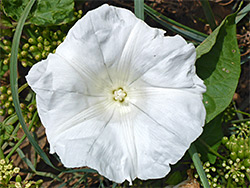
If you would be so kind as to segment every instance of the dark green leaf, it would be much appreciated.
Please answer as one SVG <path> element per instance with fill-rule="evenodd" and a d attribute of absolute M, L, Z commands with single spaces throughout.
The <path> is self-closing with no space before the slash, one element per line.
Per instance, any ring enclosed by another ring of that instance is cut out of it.
<path fill-rule="evenodd" d="M 6 15 L 10 17 L 14 20 L 16 21 L 19 20 L 20 17 L 29 1 L 30 0 L 2 0 L 3 9 Z"/>
<path fill-rule="evenodd" d="M 34 6 L 29 15 L 28 18 L 30 18 L 30 23 L 42 26 L 55 25 L 69 22 L 73 20 L 74 18 L 73 9 L 74 11 L 74 0 L 37 0 L 36 6 Z M 3 0 L 2 3 L 4 10 L 5 14 L 13 19 L 13 20 L 18 21 L 20 18 L 27 4 L 28 4 L 29 0 Z"/>
<path fill-rule="evenodd" d="M 197 47 L 197 60 L 196 64 L 197 68 L 197 74 L 203 79 L 205 84 L 207 87 L 207 91 L 204 95 L 204 103 L 206 108 L 207 114 L 206 120 L 207 124 L 210 121 L 220 113 L 228 106 L 231 101 L 237 85 L 240 74 L 240 54 L 237 42 L 236 33 L 235 16 L 236 18 L 237 13 L 227 16 L 223 22 L 216 29 L 204 42 Z"/>
<path fill-rule="evenodd" d="M 72 0 L 39 0 L 37 6 L 36 11 L 35 9 L 33 17 L 30 20 L 31 23 L 38 25 L 44 25 L 42 26 L 53 25 L 58 24 L 67 23 L 73 20 L 74 18 L 73 12 L 74 6 L 74 1 Z"/>
<path fill-rule="evenodd" d="M 174 172 L 169 175 L 168 176 L 167 180 L 166 181 L 167 184 L 171 185 L 175 185 L 179 183 L 183 180 L 183 176 L 180 171 L 176 171 Z"/>
<path fill-rule="evenodd" d="M 198 139 L 201 139 L 210 147 L 214 150 L 217 151 L 218 148 L 220 144 L 220 141 L 223 136 L 223 134 L 221 124 L 222 114 L 219 115 L 207 124 L 205 125 L 204 130 L 200 138 Z M 208 148 L 204 146 L 201 142 L 195 142 L 195 144 L 197 148 L 198 151 L 201 155 L 202 160 L 205 161 L 209 160 L 209 162 L 213 164 L 215 162 L 216 158 L 216 156 L 210 153 Z"/>

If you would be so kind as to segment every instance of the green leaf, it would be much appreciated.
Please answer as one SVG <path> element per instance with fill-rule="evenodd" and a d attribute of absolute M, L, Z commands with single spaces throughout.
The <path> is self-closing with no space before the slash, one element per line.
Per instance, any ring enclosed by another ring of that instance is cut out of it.
<path fill-rule="evenodd" d="M 37 8 L 36 9 L 33 16 L 30 20 L 31 23 L 38 25 L 48 26 L 49 25 L 55 25 L 65 23 L 69 23 L 67 22 L 73 21 L 74 17 L 73 11 L 74 9 L 74 0 L 38 0 Z"/>
<path fill-rule="evenodd" d="M 216 152 L 220 144 L 221 139 L 223 136 L 223 134 L 221 124 L 222 114 L 221 114 L 219 115 L 207 124 L 205 125 L 204 130 L 202 134 L 199 139 L 200 140 L 201 140 L 207 144 L 207 146 L 211 147 Z M 199 153 L 201 154 L 202 161 L 207 161 L 208 159 L 210 163 L 214 164 L 214 163 L 216 159 L 216 155 L 210 153 L 208 148 L 203 146 L 205 145 L 200 142 L 195 142 L 195 144 Z"/>
<path fill-rule="evenodd" d="M 30 0 L 2 0 L 2 3 L 3 9 L 6 15 L 12 18 L 13 20 L 17 21 L 21 18 L 20 17 L 29 1 Z"/>
<path fill-rule="evenodd" d="M 236 19 L 236 24 L 238 24 L 250 11 L 250 3 L 248 4 L 239 12 L 238 13 Z"/>
<path fill-rule="evenodd" d="M 228 106 L 231 101 L 237 85 L 240 74 L 240 54 L 237 42 L 236 33 L 236 29 L 235 18 L 237 13 L 227 16 L 225 19 L 207 39 L 197 47 L 197 60 L 196 65 L 197 69 L 197 73 L 201 79 L 203 79 L 207 89 L 203 99 L 204 103 L 207 113 L 206 122 L 208 123 L 220 113 Z"/>
<path fill-rule="evenodd" d="M 29 19 L 30 17 L 30 23 L 41 26 L 56 25 L 66 23 L 73 21 L 74 17 L 74 0 L 37 0 L 35 5 L 32 9 L 28 17 Z M 2 3 L 5 14 L 13 19 L 13 20 L 18 21 L 23 13 L 25 8 L 29 1 L 30 0 L 2 0 Z"/>
<path fill-rule="evenodd" d="M 169 184 L 170 185 L 176 185 L 182 181 L 183 180 L 183 176 L 180 171 L 176 171 L 168 175 L 168 177 L 165 183 Z"/>

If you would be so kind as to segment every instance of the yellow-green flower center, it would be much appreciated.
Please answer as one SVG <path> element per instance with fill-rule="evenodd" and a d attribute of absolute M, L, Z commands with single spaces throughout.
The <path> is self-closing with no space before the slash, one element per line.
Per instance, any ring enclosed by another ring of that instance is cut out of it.
<path fill-rule="evenodd" d="M 125 99 L 127 95 L 126 91 L 122 90 L 124 89 L 120 87 L 118 89 L 114 90 L 113 91 L 113 100 L 115 101 L 122 102 L 120 103 L 124 102 Z"/>

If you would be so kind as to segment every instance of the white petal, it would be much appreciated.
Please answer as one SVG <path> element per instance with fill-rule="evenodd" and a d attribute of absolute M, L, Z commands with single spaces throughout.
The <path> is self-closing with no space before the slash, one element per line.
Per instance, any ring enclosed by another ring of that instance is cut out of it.
<path fill-rule="evenodd" d="M 141 82 L 145 82 L 152 86 L 168 88 L 187 88 L 198 87 L 200 92 L 205 92 L 205 87 L 203 83 L 197 76 L 195 72 L 195 66 L 194 66 L 196 55 L 194 46 L 191 44 L 187 44 L 174 51 L 160 62 L 156 64 L 146 71 L 137 81 Z"/>
<path fill-rule="evenodd" d="M 164 31 L 159 29 L 148 27 L 144 22 L 140 21 L 135 24 L 135 25 L 132 31 L 129 36 L 120 60 L 118 64 L 112 65 L 117 68 L 118 75 L 125 74 L 124 79 L 127 80 L 128 84 L 131 84 L 136 81 L 141 77 L 147 72 L 160 64 L 166 64 L 173 68 L 172 63 L 168 63 L 168 59 L 173 58 L 181 52 L 183 47 L 191 48 L 190 47 L 183 38 L 177 35 L 173 37 L 164 37 Z M 192 61 L 193 66 L 195 59 L 195 51 L 190 52 L 186 52 L 188 53 L 187 57 L 189 58 L 193 52 Z M 187 62 L 183 61 L 185 62 L 180 63 L 180 66 Z M 178 73 L 182 71 L 176 72 L 174 68 L 174 73 Z M 195 50 L 193 46 L 192 45 L 192 50 Z"/>
<path fill-rule="evenodd" d="M 194 94 L 188 91 L 184 91 L 175 89 L 148 89 L 143 91 L 148 94 L 143 95 L 139 94 L 145 101 L 140 100 L 134 103 L 133 104 L 140 113 L 135 118 L 134 123 L 135 135 L 138 158 L 138 177 L 142 179 L 159 178 L 164 177 L 170 170 L 169 164 L 175 164 L 184 154 L 194 140 L 201 134 L 205 119 L 205 110 L 201 100 L 202 96 L 200 95 Z"/>
<path fill-rule="evenodd" d="M 134 178 L 136 177 L 137 157 L 134 141 L 133 124 L 129 119 L 124 119 L 113 107 L 112 110 L 107 111 L 89 120 L 81 122 L 64 131 L 55 142 L 54 148 L 60 157 L 65 167 L 76 167 L 87 166 L 97 170 L 102 175 L 118 183 L 122 183 L 123 181 L 127 180 L 131 183 Z"/>
<path fill-rule="evenodd" d="M 46 131 L 49 142 L 53 137 L 53 132 L 57 129 L 59 125 L 81 112 L 85 109 L 103 100 L 106 96 L 101 93 L 97 90 L 95 88 L 91 82 L 86 82 L 71 66 L 70 67 L 66 61 L 55 54 L 54 55 L 50 54 L 48 58 L 38 63 L 32 67 L 27 77 L 26 78 L 28 83 L 31 87 L 36 93 L 36 99 L 39 115 L 43 124 L 46 128 Z"/>
<path fill-rule="evenodd" d="M 74 66 L 81 70 L 85 74 L 89 75 L 92 80 L 99 79 L 105 81 L 109 79 L 112 82 L 108 68 L 110 66 L 118 61 L 120 57 L 123 50 L 124 46 L 131 31 L 135 24 L 138 20 L 130 11 L 106 5 L 104 5 L 92 11 L 90 11 L 71 28 L 64 42 L 57 48 L 56 52 L 66 59 Z"/>

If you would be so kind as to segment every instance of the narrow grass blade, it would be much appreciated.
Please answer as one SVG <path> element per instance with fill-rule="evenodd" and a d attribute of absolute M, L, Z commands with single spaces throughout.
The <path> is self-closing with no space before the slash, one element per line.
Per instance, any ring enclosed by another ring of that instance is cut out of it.
<path fill-rule="evenodd" d="M 207 20 L 212 30 L 214 30 L 217 26 L 215 20 L 214 15 L 212 11 L 211 7 L 208 1 L 209 0 L 200 0 L 200 1 L 202 5 L 203 10 Z"/>
<path fill-rule="evenodd" d="M 20 104 L 18 94 L 18 88 L 17 67 L 17 60 L 18 48 L 22 31 L 25 21 L 31 9 L 31 8 L 35 2 L 35 0 L 30 0 L 26 7 L 25 8 L 23 13 L 18 22 L 15 33 L 13 38 L 12 45 L 10 61 L 10 79 L 12 95 L 15 108 L 17 114 L 21 125 L 31 144 L 32 144 L 36 151 L 47 164 L 52 167 L 56 169 L 51 162 L 45 153 L 34 139 L 28 130 L 28 129 L 24 120 L 20 106 Z"/>
<path fill-rule="evenodd" d="M 239 12 L 238 13 L 236 19 L 236 24 L 238 24 L 250 11 L 250 3 L 248 4 Z"/>
<path fill-rule="evenodd" d="M 149 6 L 145 4 L 144 3 L 144 7 L 146 12 L 150 17 L 163 26 L 174 32 L 175 32 L 187 38 L 195 41 L 199 43 L 203 42 L 207 37 L 207 35 L 194 29 L 188 27 L 173 20 L 163 15 L 155 10 Z"/>
<path fill-rule="evenodd" d="M 195 167 L 198 173 L 204 188 L 210 188 L 206 175 L 203 169 L 203 167 L 201 163 L 200 159 L 196 150 L 196 148 L 194 144 L 191 144 L 191 145 L 188 151 L 193 161 Z"/>
<path fill-rule="evenodd" d="M 36 170 L 31 161 L 27 158 L 26 158 L 24 154 L 20 148 L 16 148 L 18 149 L 16 150 L 21 159 L 24 161 L 33 172 L 36 172 Z"/>
<path fill-rule="evenodd" d="M 134 10 L 135 14 L 139 19 L 144 20 L 144 0 L 134 0 Z"/>
<path fill-rule="evenodd" d="M 72 173 L 79 172 L 94 173 L 99 173 L 97 171 L 92 169 L 85 168 L 83 169 L 69 169 L 62 171 L 65 173 Z"/>

